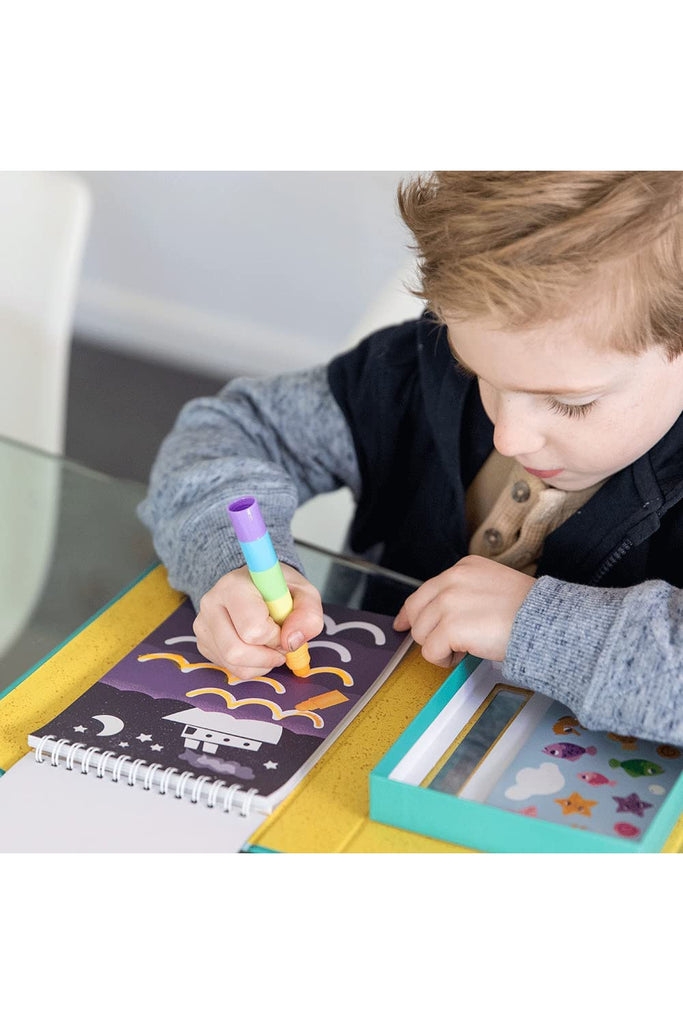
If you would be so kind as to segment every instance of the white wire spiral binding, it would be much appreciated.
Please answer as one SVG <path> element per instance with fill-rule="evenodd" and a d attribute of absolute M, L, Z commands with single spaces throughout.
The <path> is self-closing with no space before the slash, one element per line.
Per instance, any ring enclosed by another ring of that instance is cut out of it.
<path fill-rule="evenodd" d="M 129 765 L 128 770 L 128 786 L 134 786 L 136 779 L 137 772 L 140 766 L 146 763 L 144 759 L 138 758 Z"/>
<path fill-rule="evenodd" d="M 97 764 L 96 775 L 99 778 L 103 778 L 104 774 L 104 770 L 108 759 L 115 756 L 114 751 L 106 751 L 101 754 Z"/>
<path fill-rule="evenodd" d="M 143 786 L 144 790 L 150 790 L 154 775 L 163 766 L 159 763 L 152 763 L 148 767 L 144 777 Z"/>
<path fill-rule="evenodd" d="M 249 789 L 245 797 L 239 814 L 244 817 L 248 816 L 254 797 L 258 791 L 255 787 L 251 789 Z"/>
<path fill-rule="evenodd" d="M 220 789 L 225 786 L 225 782 L 222 780 L 216 780 L 213 784 L 209 792 L 207 799 L 207 806 L 211 808 L 215 807 L 215 799 L 216 795 Z"/>
<path fill-rule="evenodd" d="M 132 760 L 128 754 L 117 755 L 114 751 L 103 751 L 94 745 L 86 748 L 84 743 L 72 743 L 67 739 L 56 740 L 55 736 L 51 734 L 41 738 L 35 750 L 35 760 L 42 765 L 47 745 L 52 741 L 54 745 L 50 755 L 50 764 L 55 767 L 59 766 L 60 753 L 63 747 L 68 746 L 64 761 L 67 770 L 73 771 L 77 754 L 80 750 L 80 772 L 87 775 L 94 755 L 98 754 L 96 772 L 97 778 L 103 778 L 109 758 L 116 757 L 112 773 L 112 781 L 119 783 L 126 761 L 128 786 L 134 786 L 140 769 L 144 767 L 143 789 L 152 790 L 155 774 L 164 767 L 159 763 L 148 764 L 143 758 Z M 235 808 L 244 817 L 248 816 L 258 791 L 255 787 L 245 793 L 239 783 L 234 783 L 226 789 L 226 783 L 219 779 L 211 783 L 206 800 L 207 807 L 215 808 L 218 794 L 223 789 L 222 806 L 224 813 L 231 813 L 238 798 L 243 798 Z M 188 770 L 181 773 L 175 783 L 175 798 L 183 798 L 187 784 L 192 784 L 190 799 L 192 803 L 200 803 L 203 789 L 212 777 L 205 775 L 196 776 Z M 166 795 L 171 777 L 178 774 L 178 769 L 170 767 L 163 770 L 158 789 L 160 795 Z"/>
<path fill-rule="evenodd" d="M 232 803 L 237 791 L 241 788 L 239 784 L 235 783 L 230 786 L 224 796 L 223 801 L 223 811 L 230 814 L 232 807 Z"/>
<path fill-rule="evenodd" d="M 193 773 L 190 771 L 184 771 L 180 776 L 176 783 L 175 798 L 181 799 L 183 795 L 183 791 L 186 784 L 189 778 L 193 776 Z"/>
<path fill-rule="evenodd" d="M 68 739 L 60 739 L 55 745 L 52 752 L 51 757 L 51 764 L 53 767 L 57 767 L 59 762 L 59 753 L 63 745 L 70 743 Z"/>
<path fill-rule="evenodd" d="M 49 735 L 42 738 L 39 743 L 36 749 L 35 754 L 35 759 L 38 763 L 43 764 L 43 759 L 42 755 L 45 747 L 48 742 L 55 739 L 54 735 Z"/>
<path fill-rule="evenodd" d="M 79 749 L 85 749 L 85 744 L 77 743 L 72 745 L 67 755 L 66 760 L 66 769 L 70 771 L 73 770 L 73 762 L 75 753 Z"/>
<path fill-rule="evenodd" d="M 81 766 L 81 774 L 87 774 L 92 756 L 96 753 L 100 753 L 99 748 L 92 746 L 87 749 L 85 754 L 82 759 Z"/>
<path fill-rule="evenodd" d="M 120 773 L 123 766 L 124 761 L 130 760 L 129 755 L 123 754 L 118 757 L 113 769 L 112 776 L 112 781 L 116 782 L 120 782 Z"/>
<path fill-rule="evenodd" d="M 165 795 L 167 790 L 168 781 L 172 774 L 177 774 L 177 769 L 174 767 L 168 767 L 164 772 L 161 779 L 159 790 L 160 795 Z"/>
<path fill-rule="evenodd" d="M 199 776 L 196 780 L 191 795 L 191 803 L 197 803 L 202 789 L 204 785 L 210 778 L 210 776 Z"/>

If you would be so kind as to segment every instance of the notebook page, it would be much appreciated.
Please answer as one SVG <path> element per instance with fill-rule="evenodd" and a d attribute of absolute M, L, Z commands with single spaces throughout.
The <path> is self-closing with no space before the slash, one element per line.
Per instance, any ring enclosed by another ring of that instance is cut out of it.
<path fill-rule="evenodd" d="M 132 786 L 121 780 L 116 784 L 108 777 L 98 778 L 94 772 L 84 775 L 79 771 L 68 771 L 62 766 L 54 769 L 48 760 L 38 764 L 33 751 L 25 756 L 0 779 L 0 853 L 236 853 L 264 820 L 261 815 L 252 813 L 245 817 L 233 811 L 227 813 L 182 799 Z"/>

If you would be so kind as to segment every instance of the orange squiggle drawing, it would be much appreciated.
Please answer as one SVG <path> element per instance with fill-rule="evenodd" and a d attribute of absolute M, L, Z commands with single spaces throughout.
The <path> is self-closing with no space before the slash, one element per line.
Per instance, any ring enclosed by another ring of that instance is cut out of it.
<path fill-rule="evenodd" d="M 354 681 L 350 674 L 343 670 L 338 668 L 328 667 L 317 667 L 319 668 L 310 669 L 303 678 L 307 679 L 316 674 L 333 674 L 338 676 L 341 680 L 344 686 L 350 687 L 354 685 Z"/>
<path fill-rule="evenodd" d="M 286 692 L 285 686 L 278 681 L 269 677 L 252 677 L 248 679 L 240 679 L 232 674 L 224 667 L 218 666 L 212 663 L 190 663 L 181 655 L 174 653 L 153 653 L 139 656 L 137 660 L 141 662 L 158 659 L 172 661 L 179 667 L 181 671 L 186 673 L 201 669 L 210 669 L 219 671 L 227 677 L 227 683 L 231 686 L 250 681 L 256 681 L 268 684 L 278 693 Z"/>
<path fill-rule="evenodd" d="M 274 719 L 278 720 L 292 716 L 305 717 L 310 719 L 316 728 L 323 728 L 324 722 L 322 718 L 313 712 L 292 710 L 284 710 L 272 701 L 260 698 L 245 698 L 237 701 L 229 692 L 219 688 L 210 687 L 193 690 L 186 693 L 187 698 L 205 694 L 216 694 L 225 698 L 228 709 L 233 709 L 254 704 L 265 706 L 270 710 Z"/>

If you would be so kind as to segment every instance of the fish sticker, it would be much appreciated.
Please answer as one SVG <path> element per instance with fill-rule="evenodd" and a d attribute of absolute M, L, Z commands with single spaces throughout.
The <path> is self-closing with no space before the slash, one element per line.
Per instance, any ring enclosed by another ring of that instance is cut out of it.
<path fill-rule="evenodd" d="M 652 804 L 642 801 L 635 792 L 625 797 L 613 797 L 617 804 L 616 813 L 633 813 L 639 817 L 643 817 L 644 810 L 653 806 Z"/>
<path fill-rule="evenodd" d="M 627 774 L 634 778 L 648 776 L 658 775 L 663 773 L 665 769 L 651 761 L 643 759 L 633 759 L 621 762 L 613 758 L 609 760 L 609 766 L 613 768 L 622 767 Z"/>
<path fill-rule="evenodd" d="M 615 786 L 617 785 L 616 780 L 611 780 L 599 772 L 593 772 L 589 771 L 580 773 L 577 774 L 578 779 L 592 786 L 606 785 Z"/>
<path fill-rule="evenodd" d="M 577 727 L 584 728 L 580 726 L 578 719 L 570 715 L 564 715 L 553 726 L 553 732 L 560 735 L 572 733 L 576 735 L 581 735 Z"/>
<path fill-rule="evenodd" d="M 543 748 L 543 753 L 553 757 L 574 761 L 578 760 L 583 754 L 595 755 L 598 749 L 594 746 L 584 747 L 571 743 L 563 742 L 548 745 Z"/>
<path fill-rule="evenodd" d="M 584 799 L 578 792 L 573 792 L 568 798 L 557 798 L 553 801 L 561 806 L 563 815 L 575 814 L 579 814 L 590 817 L 592 816 L 591 808 L 597 804 L 597 801 Z"/>

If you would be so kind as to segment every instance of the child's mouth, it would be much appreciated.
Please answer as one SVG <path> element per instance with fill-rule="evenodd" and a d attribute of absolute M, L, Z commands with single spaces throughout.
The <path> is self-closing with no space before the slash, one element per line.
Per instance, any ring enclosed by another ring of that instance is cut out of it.
<path fill-rule="evenodd" d="M 524 466 L 523 468 L 528 472 L 533 475 L 543 479 L 553 477 L 563 472 L 563 468 L 547 470 L 539 470 Z"/>

